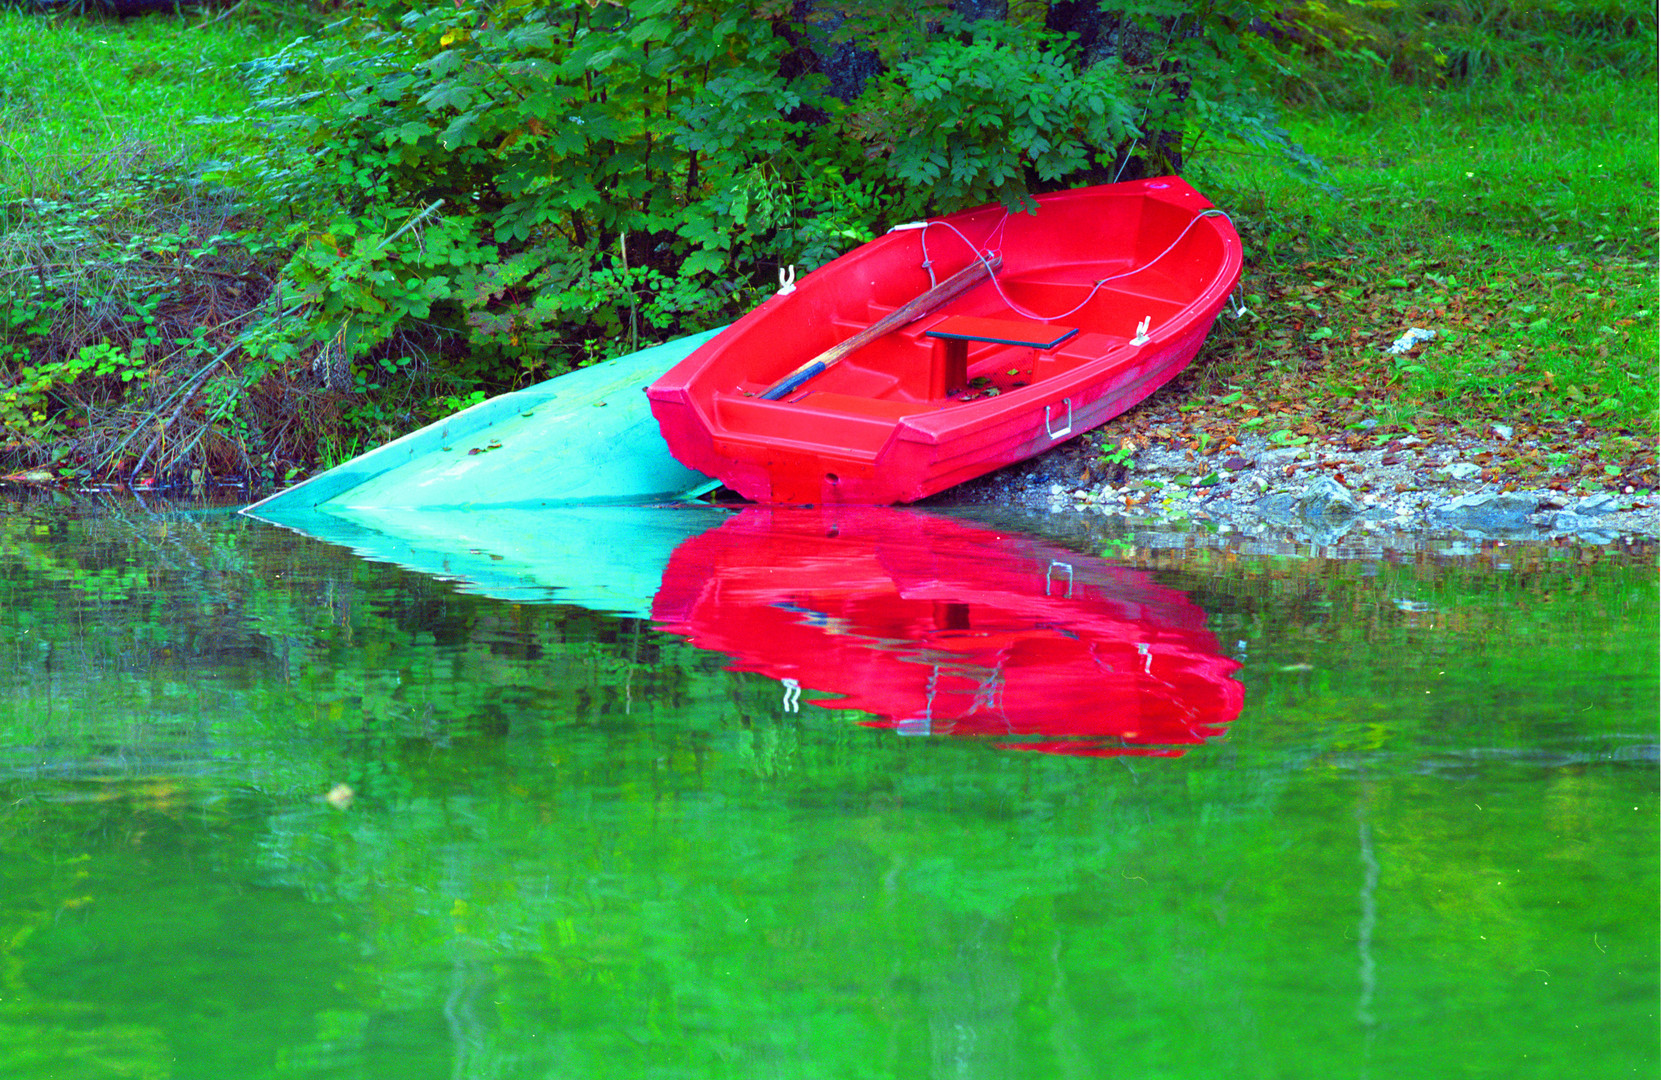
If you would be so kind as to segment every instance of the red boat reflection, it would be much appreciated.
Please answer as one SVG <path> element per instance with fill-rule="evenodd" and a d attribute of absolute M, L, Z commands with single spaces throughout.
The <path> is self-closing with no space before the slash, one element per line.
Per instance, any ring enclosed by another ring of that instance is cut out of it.
<path fill-rule="evenodd" d="M 913 734 L 991 737 L 1009 748 L 1084 755 L 1181 756 L 1185 749 L 1221 735 L 1242 709 L 1243 687 L 1232 676 L 1240 665 L 1220 654 L 1203 612 L 1181 592 L 1156 584 L 1149 575 L 1022 536 L 925 513 L 881 507 L 752 508 L 676 547 L 652 609 L 659 627 L 733 659 L 735 670 L 760 673 L 784 682 L 787 707 L 798 688 L 839 695 L 818 705 L 870 712 L 868 724 Z"/>

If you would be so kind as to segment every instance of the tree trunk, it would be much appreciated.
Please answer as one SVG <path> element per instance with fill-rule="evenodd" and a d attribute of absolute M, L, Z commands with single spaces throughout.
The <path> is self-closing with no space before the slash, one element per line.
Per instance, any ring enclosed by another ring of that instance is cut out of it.
<path fill-rule="evenodd" d="M 1183 133 L 1177 116 L 1161 116 L 1156 110 L 1160 95 L 1184 103 L 1190 88 L 1179 62 L 1170 59 L 1170 46 L 1179 38 L 1198 34 L 1198 24 L 1189 16 L 1169 16 L 1158 19 L 1158 29 L 1151 29 L 1134 21 L 1121 11 L 1103 11 L 1094 0 L 1064 0 L 1051 4 L 1045 26 L 1054 31 L 1076 35 L 1077 62 L 1086 67 L 1116 57 L 1134 77 L 1134 84 L 1143 96 L 1137 122 L 1144 136 L 1115 148 L 1112 167 L 1094 169 L 1093 181 L 1132 180 L 1148 176 L 1180 173 L 1183 159 Z"/>
<path fill-rule="evenodd" d="M 852 42 L 836 42 L 833 37 L 846 21 L 845 13 L 836 9 L 834 0 L 824 4 L 819 0 L 796 0 L 789 19 L 790 29 L 783 34 L 792 47 L 783 73 L 788 77 L 815 72 L 823 75 L 830 81 L 830 94 L 846 103 L 857 98 L 870 78 L 881 73 L 883 66 L 877 53 Z"/>

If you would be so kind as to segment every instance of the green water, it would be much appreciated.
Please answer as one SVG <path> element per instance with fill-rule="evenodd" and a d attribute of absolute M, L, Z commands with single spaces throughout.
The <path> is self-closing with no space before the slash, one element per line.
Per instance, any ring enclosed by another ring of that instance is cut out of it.
<path fill-rule="evenodd" d="M 1653 552 L 1486 546 L 1469 554 L 1261 555 L 1223 539 L 1156 553 L 1135 537 L 1055 534 L 1057 545 L 1139 568 L 1201 609 L 1246 693 L 1227 733 L 1174 758 L 1086 757 L 1002 749 L 983 738 L 905 737 L 844 709 L 786 708 L 779 683 L 637 620 L 556 604 L 507 603 L 228 514 L 43 503 L 0 507 L 0 1076 L 25 1078 L 492 1077 L 1655 1077 L 1657 1069 L 1657 579 Z"/>

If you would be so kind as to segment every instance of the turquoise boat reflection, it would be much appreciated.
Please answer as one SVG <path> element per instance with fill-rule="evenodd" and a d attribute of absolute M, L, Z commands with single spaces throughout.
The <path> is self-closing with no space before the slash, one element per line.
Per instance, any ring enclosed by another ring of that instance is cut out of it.
<path fill-rule="evenodd" d="M 732 658 L 734 668 L 780 680 L 787 709 L 807 690 L 836 696 L 810 704 L 869 712 L 867 724 L 907 734 L 988 737 L 1003 747 L 1082 755 L 1176 756 L 1222 734 L 1242 709 L 1243 687 L 1233 676 L 1240 665 L 1220 653 L 1203 611 L 1180 592 L 1158 584 L 1149 575 L 1015 534 L 926 513 L 888 508 L 754 508 L 677 546 L 651 611 L 657 627 Z"/>
<path fill-rule="evenodd" d="M 699 502 L 645 506 L 595 506 L 447 509 L 256 507 L 243 513 L 303 536 L 348 549 L 363 559 L 390 564 L 454 584 L 458 590 L 513 603 L 574 605 L 598 612 L 637 618 L 648 618 L 663 570 L 677 546 L 726 520 L 728 512 Z"/>

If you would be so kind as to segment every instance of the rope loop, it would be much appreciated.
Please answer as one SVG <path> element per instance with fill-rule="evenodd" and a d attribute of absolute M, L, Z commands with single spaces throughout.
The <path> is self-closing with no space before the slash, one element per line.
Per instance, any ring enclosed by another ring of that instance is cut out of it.
<path fill-rule="evenodd" d="M 1157 255 L 1132 269 L 1097 280 L 1084 299 L 1067 311 L 1054 315 L 1046 315 L 1035 312 L 1014 301 L 1005 291 L 990 262 L 992 256 L 1001 255 L 1002 248 L 991 246 L 994 238 L 1000 239 L 1011 214 L 1007 209 L 988 235 L 988 247 L 983 250 L 976 247 L 962 231 L 948 221 L 937 219 L 897 226 L 892 231 L 903 229 L 916 229 L 920 231 L 923 260 L 922 267 L 928 270 L 931 282 L 935 279 L 927 248 L 928 228 L 941 225 L 958 237 L 987 266 L 989 277 L 998 295 L 1011 310 L 1029 319 L 1046 322 L 1055 322 L 1069 318 L 1088 305 L 1108 282 L 1134 275 L 1158 262 L 1173 251 L 1200 220 L 1207 217 L 1221 217 L 1231 221 L 1227 213 L 1215 207 L 1210 207 L 1196 214 L 1173 241 Z M 1243 302 L 1239 314 L 1246 314 Z"/>

